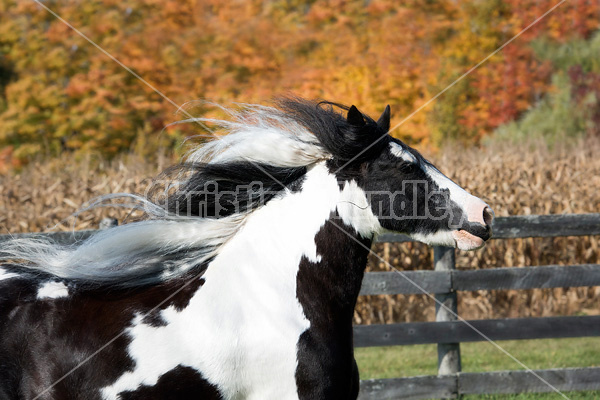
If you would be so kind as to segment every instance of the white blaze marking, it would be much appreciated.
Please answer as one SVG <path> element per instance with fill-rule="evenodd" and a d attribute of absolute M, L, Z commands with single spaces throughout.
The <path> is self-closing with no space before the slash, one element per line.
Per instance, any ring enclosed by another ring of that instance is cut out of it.
<path fill-rule="evenodd" d="M 482 210 L 485 204 L 482 200 L 472 195 L 451 180 L 434 167 L 430 165 L 425 165 L 425 171 L 440 189 L 448 189 L 450 196 L 450 200 L 457 204 L 462 209 L 462 218 L 473 221 L 478 221 L 477 218 L 484 218 L 473 215 L 473 210 L 477 211 Z M 442 245 L 452 247 L 458 247 L 462 249 L 475 249 L 477 246 L 467 239 L 465 234 L 456 235 L 456 229 L 459 227 L 444 227 L 444 229 L 432 234 L 415 234 L 411 235 L 412 238 L 430 245 Z M 451 221 L 455 218 L 450 217 Z"/>
<path fill-rule="evenodd" d="M 373 234 L 374 229 L 381 229 L 369 206 L 364 210 L 348 204 L 347 199 L 361 206 L 366 204 L 366 196 L 355 184 L 349 183 L 341 192 L 336 178 L 330 174 L 323 163 L 319 163 L 308 171 L 300 192 L 284 193 L 250 215 L 239 232 L 224 245 L 203 276 L 205 283 L 194 295 L 185 309 L 178 312 L 171 306 L 160 313 L 167 326 L 155 327 L 145 324 L 139 316 L 134 320 L 127 333 L 132 339 L 127 351 L 134 361 L 135 369 L 125 373 L 111 385 L 102 390 L 104 399 L 116 399 L 121 391 L 134 390 L 140 385 L 155 385 L 160 376 L 179 365 L 195 368 L 209 382 L 218 387 L 225 399 L 298 399 L 295 375 L 297 364 L 297 345 L 301 335 L 310 325 L 296 296 L 296 282 L 300 261 L 304 257 L 315 263 L 321 260 L 314 238 L 337 207 L 344 222 L 350 224 L 362 235 Z"/>
<path fill-rule="evenodd" d="M 425 171 L 438 186 L 441 189 L 445 189 L 449 190 L 450 194 L 450 199 L 464 209 L 465 204 L 470 197 L 474 197 L 465 190 L 443 174 L 433 166 L 427 165 L 425 167 Z"/>
<path fill-rule="evenodd" d="M 38 289 L 37 299 L 54 299 L 68 296 L 68 289 L 66 285 L 61 282 L 52 281 L 50 282 L 46 282 L 43 286 Z"/>
<path fill-rule="evenodd" d="M 472 195 L 444 175 L 434 167 L 430 166 L 426 166 L 426 171 L 430 176 L 434 182 L 438 185 L 440 189 L 448 189 L 450 193 L 450 199 L 460 206 L 463 212 L 463 216 L 472 222 L 479 222 L 483 224 L 483 208 L 488 205 L 477 197 Z M 472 215 L 474 211 L 482 214 Z"/>

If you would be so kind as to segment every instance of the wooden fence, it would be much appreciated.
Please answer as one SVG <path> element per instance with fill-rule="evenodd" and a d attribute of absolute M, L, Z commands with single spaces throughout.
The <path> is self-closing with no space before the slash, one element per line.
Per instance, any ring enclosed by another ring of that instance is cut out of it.
<path fill-rule="evenodd" d="M 434 271 L 375 272 L 366 274 L 360 295 L 433 293 L 451 312 L 444 308 L 436 307 L 436 322 L 426 322 L 354 326 L 355 347 L 425 344 L 438 344 L 438 376 L 420 376 L 403 378 L 361 381 L 360 400 L 454 398 L 464 394 L 481 394 L 535 392 L 550 392 L 551 388 L 530 372 L 522 370 L 481 373 L 461 373 L 459 343 L 492 340 L 508 340 L 600 336 L 600 316 L 584 316 L 480 320 L 463 322 L 456 319 L 457 291 L 546 288 L 588 286 L 600 286 L 600 265 L 592 264 L 561 266 L 555 265 L 520 268 L 513 267 L 463 271 L 455 270 L 454 248 L 434 247 Z M 600 235 L 600 214 L 498 217 L 493 223 L 494 239 Z M 600 367 L 536 370 L 536 374 L 561 391 L 586 390 L 600 390 Z M 48 235 L 58 242 L 67 243 L 88 238 L 95 230 L 52 233 Z M 397 234 L 387 234 L 378 238 L 378 242 L 407 242 L 410 238 Z M 110 227 L 115 221 L 106 220 L 102 224 Z M 0 243 L 11 236 L 0 234 Z M 25 237 L 33 234 L 20 234 L 13 237 Z"/>
<path fill-rule="evenodd" d="M 455 252 L 452 248 L 434 247 L 434 271 L 375 272 L 366 274 L 360 295 L 393 294 L 414 294 L 431 293 L 448 308 L 436 307 L 436 322 L 426 322 L 355 326 L 355 347 L 425 344 L 438 344 L 438 375 L 361 381 L 360 400 L 454 398 L 469 394 L 518 393 L 525 392 L 550 392 L 551 388 L 531 372 L 523 370 L 480 373 L 462 373 L 459 343 L 464 342 L 576 337 L 600 336 L 600 316 L 583 316 L 478 320 L 465 322 L 457 320 L 457 292 L 461 291 L 596 286 L 600 286 L 600 265 L 592 264 L 561 266 L 555 265 L 528 267 L 511 267 L 463 271 L 455 270 Z M 494 239 L 600 235 L 600 214 L 498 217 L 493 224 Z M 560 391 L 600 390 L 600 367 L 538 370 L 534 372 Z M 379 238 L 378 242 L 404 242 L 411 240 L 404 235 L 389 234 Z"/>

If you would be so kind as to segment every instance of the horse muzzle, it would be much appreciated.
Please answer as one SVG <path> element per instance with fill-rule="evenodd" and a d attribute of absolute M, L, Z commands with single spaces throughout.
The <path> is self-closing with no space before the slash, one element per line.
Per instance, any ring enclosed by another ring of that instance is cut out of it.
<path fill-rule="evenodd" d="M 486 241 L 492 237 L 492 226 L 494 215 L 493 210 L 484 202 L 476 197 L 466 206 L 467 223 L 463 228 L 453 231 L 452 234 L 458 249 L 467 251 L 479 249 L 484 246 Z"/>

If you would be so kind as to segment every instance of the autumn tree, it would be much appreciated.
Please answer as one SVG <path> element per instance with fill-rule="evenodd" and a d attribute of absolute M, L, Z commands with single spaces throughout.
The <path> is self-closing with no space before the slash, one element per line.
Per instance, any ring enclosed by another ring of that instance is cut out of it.
<path fill-rule="evenodd" d="M 391 133 L 415 146 L 435 146 L 451 137 L 469 143 L 478 141 L 499 126 L 518 118 L 550 92 L 555 65 L 532 48 L 541 39 L 563 45 L 576 38 L 586 41 L 598 27 L 599 3 L 580 0 L 566 2 L 423 110 L 410 115 L 554 5 L 550 0 L 525 1 L 469 0 L 459 2 L 371 0 L 285 0 L 224 2 L 215 0 L 93 0 L 49 0 L 42 2 L 161 93 L 158 93 L 33 1 L 0 0 L 0 165 L 15 164 L 38 155 L 53 156 L 65 151 L 77 154 L 95 152 L 108 157 L 128 150 L 150 155 L 160 146 L 175 147 L 185 135 L 198 132 L 199 126 L 178 126 L 162 130 L 168 123 L 192 115 L 215 116 L 220 112 L 205 101 L 228 105 L 234 102 L 268 103 L 274 96 L 291 93 L 310 98 L 323 98 L 357 106 L 375 116 L 389 103 L 393 110 L 392 126 L 402 125 Z"/>

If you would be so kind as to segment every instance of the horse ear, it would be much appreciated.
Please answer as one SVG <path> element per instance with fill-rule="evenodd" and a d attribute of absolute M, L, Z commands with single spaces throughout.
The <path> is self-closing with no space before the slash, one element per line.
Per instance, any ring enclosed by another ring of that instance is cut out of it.
<path fill-rule="evenodd" d="M 361 112 L 353 105 L 352 105 L 348 111 L 347 120 L 349 124 L 356 126 L 361 127 L 365 125 L 365 121 L 363 116 Z"/>
<path fill-rule="evenodd" d="M 391 112 L 390 107 L 388 104 L 380 117 L 377 122 L 377 124 L 383 131 L 388 132 L 390 128 L 390 116 Z"/>

